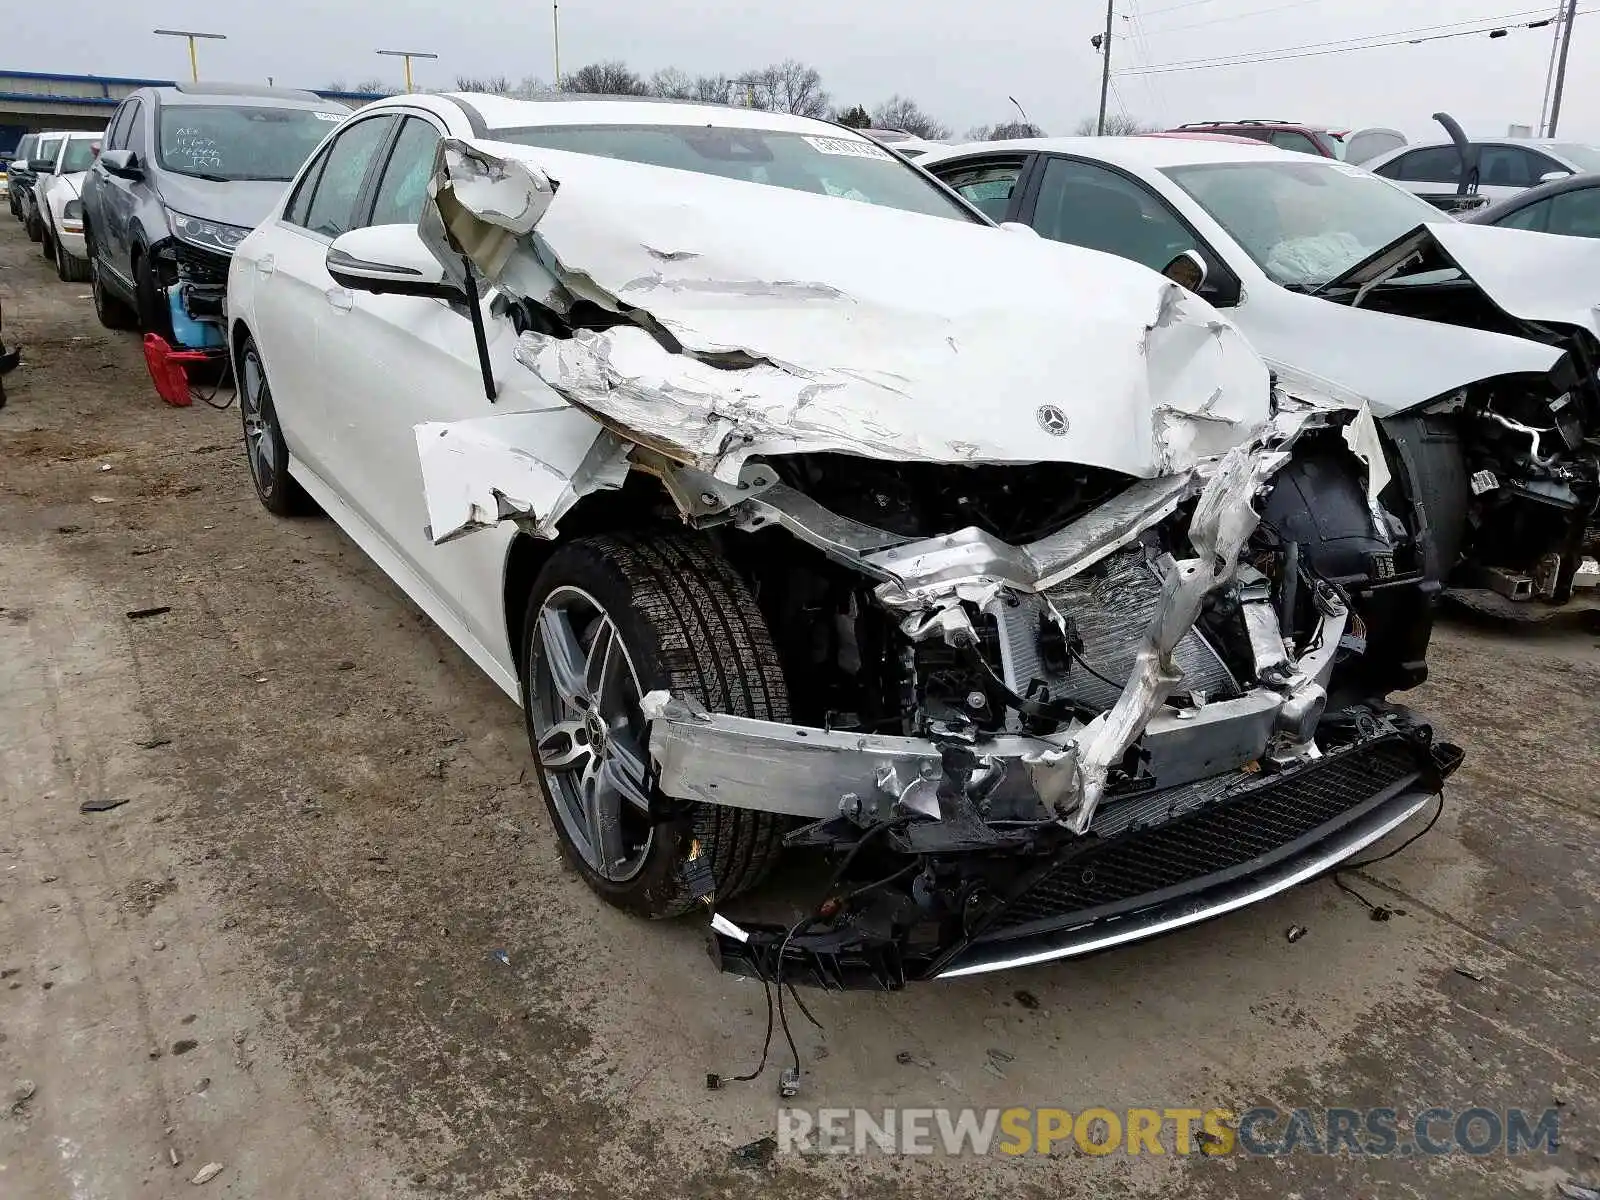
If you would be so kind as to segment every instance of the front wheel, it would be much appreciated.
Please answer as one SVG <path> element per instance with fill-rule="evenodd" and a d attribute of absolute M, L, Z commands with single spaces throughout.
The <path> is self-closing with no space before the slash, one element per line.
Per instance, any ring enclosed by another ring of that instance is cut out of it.
<path fill-rule="evenodd" d="M 521 658 L 525 715 L 542 792 L 564 850 L 591 888 L 611 904 L 650 919 L 678 916 L 695 906 L 684 868 L 697 842 L 708 859 L 718 901 L 751 889 L 765 877 L 780 853 L 785 822 L 773 813 L 667 800 L 654 790 L 641 697 L 658 688 L 695 699 L 711 710 L 765 720 L 787 720 L 789 700 L 769 631 L 748 588 L 727 562 L 699 537 L 664 532 L 656 536 L 599 536 L 559 545 L 540 572 L 528 601 Z"/>
<path fill-rule="evenodd" d="M 83 282 L 89 278 L 88 266 L 86 262 L 67 251 L 58 237 L 55 241 L 55 264 L 58 277 L 63 282 Z"/>
<path fill-rule="evenodd" d="M 88 256 L 88 275 L 96 316 L 104 328 L 115 330 L 128 330 L 136 327 L 136 315 L 122 300 L 108 291 L 100 263 L 98 249 L 92 230 L 86 226 L 86 252 Z"/>

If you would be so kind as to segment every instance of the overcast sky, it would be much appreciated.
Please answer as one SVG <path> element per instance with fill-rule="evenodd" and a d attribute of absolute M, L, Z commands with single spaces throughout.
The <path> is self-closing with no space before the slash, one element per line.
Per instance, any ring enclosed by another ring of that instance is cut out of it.
<path fill-rule="evenodd" d="M 672 65 L 693 73 L 735 72 L 791 56 L 816 65 L 836 102 L 873 105 L 896 91 L 911 96 L 956 130 L 1008 118 L 1012 94 L 1048 132 L 1066 133 L 1098 104 L 1099 58 L 1089 43 L 1106 13 L 1097 0 L 744 0 L 562 0 L 562 60 L 568 69 L 596 59 L 620 58 L 644 73 Z M 231 0 L 162 0 L 149 6 L 120 0 L 74 0 L 69 20 L 49 4 L 17 5 L 9 17 L 1 68 L 182 78 L 189 66 L 183 42 L 151 35 L 154 25 L 225 32 L 229 41 L 200 43 L 202 77 L 312 86 L 379 75 L 399 85 L 400 62 L 374 56 L 377 48 L 434 50 L 440 61 L 416 64 L 419 87 L 449 87 L 457 74 L 551 77 L 550 6 L 542 0 Z M 1414 138 L 1438 133 L 1429 116 L 1443 107 L 1475 134 L 1504 134 L 1509 123 L 1537 123 L 1552 36 L 1544 29 L 1226 68 L 1115 77 L 1117 103 L 1137 117 L 1162 123 L 1246 116 L 1280 117 L 1347 125 L 1393 125 Z M 1555 12 L 1556 0 L 1465 0 L 1458 11 L 1431 0 L 1118 0 L 1113 66 L 1129 68 L 1413 30 L 1476 17 L 1529 19 Z M 1576 22 L 1562 133 L 1600 140 L 1600 2 L 1579 0 L 1597 12 Z"/>

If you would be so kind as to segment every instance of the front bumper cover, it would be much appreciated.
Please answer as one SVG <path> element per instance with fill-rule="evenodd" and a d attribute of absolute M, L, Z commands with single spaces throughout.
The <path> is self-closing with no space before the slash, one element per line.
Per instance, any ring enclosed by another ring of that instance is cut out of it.
<path fill-rule="evenodd" d="M 829 988 L 899 988 L 909 981 L 963 976 L 1085 955 L 1192 925 L 1260 901 L 1335 868 L 1402 825 L 1428 804 L 1463 758 L 1456 746 L 1434 742 L 1428 726 L 1400 716 L 1373 736 L 1334 753 L 1274 771 L 1249 772 L 1105 804 L 1090 833 L 1037 860 L 1018 859 L 1010 872 L 1014 884 L 974 917 L 969 912 L 943 924 L 936 935 L 849 921 L 811 923 L 801 932 L 781 926 L 737 922 L 720 913 L 713 917 L 710 950 L 722 971 Z"/>

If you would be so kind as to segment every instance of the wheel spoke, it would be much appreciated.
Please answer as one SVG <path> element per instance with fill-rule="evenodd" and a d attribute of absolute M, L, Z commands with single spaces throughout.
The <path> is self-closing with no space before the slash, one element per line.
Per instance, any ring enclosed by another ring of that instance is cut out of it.
<path fill-rule="evenodd" d="M 559 609 L 545 608 L 539 614 L 540 641 L 546 665 L 557 693 L 566 704 L 576 707 L 587 695 L 584 682 L 584 655 L 567 614 Z"/>
<path fill-rule="evenodd" d="M 608 742 L 606 756 L 601 767 L 601 773 L 607 783 L 622 799 L 642 811 L 648 812 L 650 807 L 650 792 L 646 782 L 648 776 L 645 762 L 628 737 L 614 733 Z"/>
<path fill-rule="evenodd" d="M 617 869 L 626 862 L 627 854 L 622 840 L 620 816 L 620 796 L 601 770 L 592 769 L 583 776 L 581 788 L 584 821 L 596 869 L 606 879 L 612 879 Z"/>
<path fill-rule="evenodd" d="M 540 738 L 538 744 L 538 756 L 541 764 L 547 771 L 565 772 L 581 768 L 587 770 L 593 755 L 584 723 L 580 720 L 566 720 L 555 725 Z"/>
<path fill-rule="evenodd" d="M 584 672 L 584 682 L 587 695 L 600 703 L 604 702 L 606 681 L 611 668 L 617 640 L 617 632 L 609 617 L 602 617 L 596 629 L 587 654 Z"/>

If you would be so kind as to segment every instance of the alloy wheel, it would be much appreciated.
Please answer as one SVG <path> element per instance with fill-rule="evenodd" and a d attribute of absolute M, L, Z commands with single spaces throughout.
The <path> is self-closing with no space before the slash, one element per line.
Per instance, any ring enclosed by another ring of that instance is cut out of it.
<path fill-rule="evenodd" d="M 638 673 L 617 624 L 594 597 L 578 588 L 563 585 L 553 590 L 539 608 L 531 644 L 529 714 L 538 762 L 569 841 L 591 869 L 608 882 L 628 882 L 644 868 L 653 841 L 647 759 L 643 748 L 647 727 L 640 705 L 642 694 Z"/>
<path fill-rule="evenodd" d="M 278 470 L 274 418 L 267 379 L 257 351 L 252 345 L 243 353 L 239 395 L 246 437 L 247 458 L 259 493 L 264 496 L 270 495 L 276 485 Z"/>

